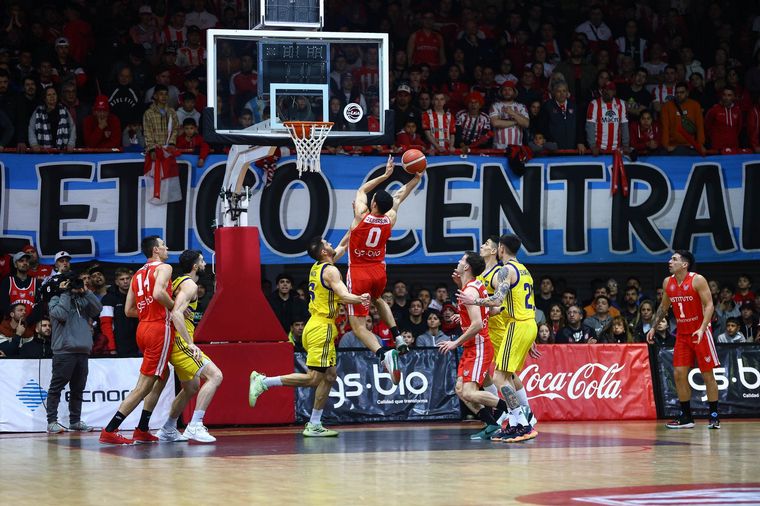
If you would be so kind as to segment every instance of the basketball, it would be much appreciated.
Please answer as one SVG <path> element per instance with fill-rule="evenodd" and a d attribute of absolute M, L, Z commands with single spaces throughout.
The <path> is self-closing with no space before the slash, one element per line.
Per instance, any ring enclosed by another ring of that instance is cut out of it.
<path fill-rule="evenodd" d="M 402 156 L 402 166 L 405 171 L 411 174 L 416 174 L 425 171 L 427 164 L 426 158 L 423 152 L 417 149 L 408 149 Z"/>

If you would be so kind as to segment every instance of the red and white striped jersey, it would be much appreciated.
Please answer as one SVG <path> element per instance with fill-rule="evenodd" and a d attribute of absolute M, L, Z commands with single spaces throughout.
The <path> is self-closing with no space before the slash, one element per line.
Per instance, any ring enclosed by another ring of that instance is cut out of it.
<path fill-rule="evenodd" d="M 172 45 L 178 48 L 184 46 L 187 40 L 187 29 L 184 25 L 181 29 L 176 29 L 168 24 L 161 31 L 159 37 L 161 45 Z"/>
<path fill-rule="evenodd" d="M 462 143 L 468 146 L 482 139 L 487 136 L 491 129 L 491 125 L 490 118 L 484 112 L 480 112 L 478 116 L 472 117 L 467 110 L 460 110 L 456 116 L 456 126 L 461 128 Z"/>
<path fill-rule="evenodd" d="M 655 102 L 659 102 L 663 104 L 674 99 L 675 95 L 675 90 L 676 84 L 668 85 L 664 83 L 656 86 L 652 93 L 654 103 Z"/>
<path fill-rule="evenodd" d="M 587 122 L 594 123 L 596 130 L 596 145 L 602 150 L 609 150 L 618 148 L 621 142 L 621 125 L 625 124 L 627 129 L 627 120 L 625 104 L 620 99 L 614 98 L 608 103 L 599 98 L 590 103 L 587 110 Z"/>
<path fill-rule="evenodd" d="M 494 137 L 493 147 L 497 149 L 503 149 L 511 145 L 523 145 L 523 129 L 517 125 L 505 128 L 493 127 Z M 505 120 L 511 120 L 506 111 L 510 109 L 520 115 L 528 119 L 528 112 L 524 105 L 516 101 L 508 102 L 501 101 L 493 104 L 490 110 L 490 118 L 495 118 Z"/>
<path fill-rule="evenodd" d="M 423 130 L 429 130 L 440 148 L 446 149 L 450 149 L 450 137 L 455 134 L 456 128 L 455 121 L 450 112 L 438 113 L 432 110 L 423 112 L 422 121 Z"/>
<path fill-rule="evenodd" d="M 378 88 L 379 78 L 379 72 L 377 67 L 373 67 L 363 66 L 355 71 L 353 75 L 354 83 L 359 83 L 361 91 L 365 94 L 370 87 Z"/>
<path fill-rule="evenodd" d="M 205 48 L 201 47 L 195 49 L 188 47 L 183 47 L 178 50 L 177 61 L 177 65 L 182 68 L 195 67 L 205 64 L 206 58 L 206 52 Z"/>

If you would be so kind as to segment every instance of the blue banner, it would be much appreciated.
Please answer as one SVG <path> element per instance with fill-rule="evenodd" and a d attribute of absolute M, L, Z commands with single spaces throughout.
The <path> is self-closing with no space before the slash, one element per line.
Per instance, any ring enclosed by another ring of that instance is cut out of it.
<path fill-rule="evenodd" d="M 526 263 L 664 262 L 674 248 L 692 249 L 699 261 L 731 261 L 760 259 L 760 157 L 752 155 L 719 157 L 645 157 L 625 165 L 631 193 L 610 195 L 611 156 L 534 158 L 521 178 L 514 175 L 502 157 L 432 157 L 422 183 L 401 207 L 393 235 L 387 246 L 389 263 L 455 263 L 465 250 L 477 250 L 484 237 L 509 231 L 519 234 L 524 245 L 520 255 Z M 157 207 L 146 202 L 142 156 L 126 154 L 0 155 L 2 247 L 12 253 L 28 242 L 36 244 L 47 263 L 58 250 L 70 251 L 75 261 L 143 262 L 138 246 L 141 236 L 156 233 L 165 237 L 174 259 L 185 248 L 199 248 L 209 256 L 213 249 L 213 227 L 218 217 L 218 197 L 225 171 L 225 156 L 212 154 L 203 168 L 196 167 L 196 156 L 181 156 L 180 164 L 183 201 Z M 253 193 L 248 222 L 261 230 L 263 264 L 311 263 L 305 252 L 310 237 L 323 235 L 336 245 L 350 226 L 356 189 L 366 180 L 384 172 L 384 157 L 323 155 L 321 173 L 306 173 L 299 179 L 292 156 L 281 160 L 268 186 L 260 169 L 254 167 L 249 178 Z M 399 167 L 381 188 L 396 189 L 410 177 Z"/>

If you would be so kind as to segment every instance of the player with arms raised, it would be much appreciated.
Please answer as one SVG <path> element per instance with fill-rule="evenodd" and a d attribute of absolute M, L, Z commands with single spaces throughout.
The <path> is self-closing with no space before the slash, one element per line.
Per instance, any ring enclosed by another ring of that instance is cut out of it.
<path fill-rule="evenodd" d="M 377 191 L 368 205 L 367 194 L 373 190 L 392 175 L 394 168 L 393 157 L 389 156 L 384 174 L 366 182 L 358 189 L 354 203 L 354 219 L 349 231 L 348 242 L 349 264 L 347 279 L 348 288 L 353 293 L 361 293 L 368 292 L 381 317 L 391 331 L 395 338 L 397 350 L 382 348 L 376 338 L 364 325 L 369 312 L 368 306 L 356 304 L 348 307 L 349 320 L 352 329 L 363 344 L 377 355 L 396 384 L 400 381 L 400 372 L 398 366 L 398 352 L 405 353 L 407 349 L 389 306 L 381 297 L 387 283 L 385 263 L 386 243 L 396 222 L 399 207 L 421 180 L 421 173 L 418 173 L 392 196 L 384 190 Z"/>
<path fill-rule="evenodd" d="M 322 413 L 332 385 L 337 379 L 336 364 L 335 338 L 337 334 L 335 319 L 338 313 L 338 301 L 369 308 L 370 296 L 367 292 L 360 295 L 351 294 L 343 282 L 339 270 L 333 265 L 337 255 L 331 244 L 321 237 L 312 239 L 308 248 L 309 255 L 317 261 L 310 270 L 309 281 L 309 311 L 311 315 L 304 329 L 302 341 L 307 353 L 306 364 L 309 370 L 306 374 L 296 373 L 279 376 L 267 377 L 255 371 L 250 374 L 249 395 L 249 406 L 254 407 L 259 396 L 271 387 L 279 386 L 300 387 L 311 387 L 316 389 L 313 411 L 302 435 L 309 437 L 329 437 L 339 435 L 336 431 L 325 428 L 321 422 Z"/>
<path fill-rule="evenodd" d="M 670 258 L 668 265 L 671 276 L 665 278 L 663 282 L 664 296 L 653 321 L 658 322 L 667 316 L 668 310 L 672 305 L 677 324 L 676 339 L 673 354 L 673 363 L 676 389 L 681 406 L 681 412 L 679 416 L 665 425 L 672 429 L 693 428 L 695 424 L 691 412 L 690 401 L 692 392 L 688 379 L 689 369 L 693 366 L 695 358 L 704 380 L 710 413 L 708 424 L 709 429 L 720 429 L 720 422 L 718 416 L 718 387 L 712 370 L 720 365 L 716 351 L 710 324 L 714 310 L 712 298 L 708 283 L 703 276 L 691 271 L 695 262 L 693 255 L 687 250 L 676 250 Z M 647 333 L 647 342 L 654 344 L 654 328 Z"/>
<path fill-rule="evenodd" d="M 135 273 L 131 281 L 125 303 L 124 310 L 127 317 L 135 317 L 139 319 L 136 338 L 137 344 L 143 354 L 143 358 L 137 383 L 135 387 L 122 402 L 114 416 L 100 434 L 100 442 L 106 444 L 131 444 L 135 442 L 154 442 L 158 439 L 149 432 L 150 411 L 143 410 L 138 427 L 134 430 L 133 439 L 127 438 L 118 433 L 118 428 L 123 421 L 154 388 L 164 387 L 159 380 L 167 374 L 169 357 L 172 349 L 174 331 L 171 319 L 171 313 L 173 306 L 171 281 L 172 267 L 164 262 L 168 259 L 168 248 L 159 236 L 149 236 L 142 240 L 141 250 L 149 261 Z"/>

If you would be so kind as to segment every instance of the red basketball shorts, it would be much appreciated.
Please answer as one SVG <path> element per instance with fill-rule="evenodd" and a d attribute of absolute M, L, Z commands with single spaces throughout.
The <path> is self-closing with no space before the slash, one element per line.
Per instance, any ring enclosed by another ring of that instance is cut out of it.
<path fill-rule="evenodd" d="M 700 371 L 709 371 L 720 365 L 710 327 L 708 326 L 699 344 L 696 343 L 696 336 L 689 334 L 681 334 L 677 335 L 674 348 L 673 363 L 673 367 L 694 367 L 695 359 Z"/>
<path fill-rule="evenodd" d="M 483 342 L 476 342 L 475 344 L 464 347 L 462 357 L 460 358 L 457 375 L 462 378 L 464 383 L 471 382 L 475 382 L 481 387 L 493 360 L 494 351 L 490 341 L 487 337 Z"/>
<path fill-rule="evenodd" d="M 369 293 L 373 299 L 379 299 L 385 289 L 387 282 L 387 277 L 384 262 L 379 264 L 359 265 L 349 266 L 347 277 L 347 287 L 352 294 L 359 295 L 365 293 Z M 361 304 L 347 305 L 348 314 L 354 316 L 365 316 L 369 314 L 369 309 L 364 307 Z"/>
<path fill-rule="evenodd" d="M 140 322 L 137 329 L 136 338 L 137 345 L 143 354 L 143 359 L 140 370 L 141 374 L 148 376 L 156 376 L 163 377 L 167 371 L 172 349 L 172 337 L 174 334 L 173 326 L 168 322 L 157 321 L 155 322 Z"/>

